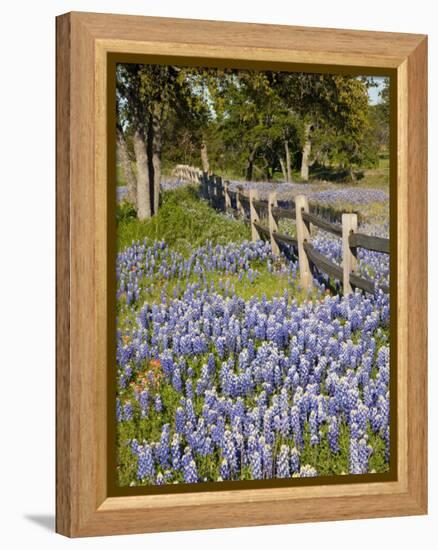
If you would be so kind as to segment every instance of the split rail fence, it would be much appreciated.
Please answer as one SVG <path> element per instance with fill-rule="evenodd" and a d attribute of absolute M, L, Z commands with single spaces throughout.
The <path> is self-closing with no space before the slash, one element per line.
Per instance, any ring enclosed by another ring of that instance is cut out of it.
<path fill-rule="evenodd" d="M 174 176 L 183 181 L 186 181 L 192 183 L 199 183 L 200 185 L 203 175 L 202 171 L 198 168 L 192 166 L 177 164 L 173 172 Z"/>
<path fill-rule="evenodd" d="M 358 221 L 357 213 L 341 213 L 341 224 L 328 221 L 321 216 L 321 209 L 316 209 L 316 213 L 310 211 L 308 199 L 305 195 L 298 195 L 288 202 L 288 207 L 280 206 L 275 192 L 271 192 L 267 200 L 260 200 L 258 190 L 252 189 L 248 192 L 241 189 L 231 191 L 229 181 L 223 181 L 222 177 L 197 170 L 201 196 L 215 209 L 240 215 L 245 222 L 250 224 L 252 240 L 266 239 L 270 241 L 273 255 L 280 255 L 280 245 L 292 246 L 297 253 L 300 273 L 301 286 L 305 289 L 309 289 L 313 286 L 312 266 L 336 280 L 342 283 L 344 294 L 350 294 L 356 287 L 366 292 L 375 293 L 376 288 L 373 282 L 357 274 L 357 249 L 362 248 L 386 254 L 390 254 L 389 239 L 372 236 L 357 231 Z M 311 225 L 313 225 L 342 239 L 342 266 L 338 265 L 314 248 L 311 242 Z M 277 223 L 283 218 L 296 221 L 296 237 L 279 232 Z M 267 226 L 261 223 L 262 212 L 267 220 Z M 388 287 L 380 287 L 384 292 L 389 293 Z"/>

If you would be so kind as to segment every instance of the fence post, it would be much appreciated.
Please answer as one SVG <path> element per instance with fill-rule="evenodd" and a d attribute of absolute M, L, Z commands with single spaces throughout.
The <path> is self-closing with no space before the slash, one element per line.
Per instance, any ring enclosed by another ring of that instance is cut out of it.
<path fill-rule="evenodd" d="M 209 177 L 208 182 L 208 186 L 209 202 L 210 206 L 214 206 L 215 194 L 215 187 L 214 176 L 212 173 Z"/>
<path fill-rule="evenodd" d="M 240 199 L 241 195 L 241 191 L 239 187 L 237 187 L 236 190 L 236 209 L 239 215 L 241 215 L 244 219 L 245 215 L 244 208 L 242 204 Z"/>
<path fill-rule="evenodd" d="M 357 259 L 355 254 L 349 244 L 349 235 L 357 230 L 357 214 L 353 213 L 342 213 L 342 254 L 343 276 L 343 283 L 344 295 L 347 295 L 353 292 L 350 281 L 350 273 L 354 273 L 357 268 Z"/>
<path fill-rule="evenodd" d="M 268 201 L 268 217 L 270 236 L 272 254 L 276 256 L 280 255 L 280 250 L 277 242 L 274 236 L 274 232 L 278 232 L 278 225 L 276 219 L 273 214 L 272 209 L 277 206 L 277 193 L 273 192 L 269 194 Z"/>
<path fill-rule="evenodd" d="M 302 217 L 302 212 L 309 212 L 308 200 L 306 196 L 302 195 L 298 195 L 295 197 L 296 219 L 296 228 L 298 248 L 298 254 L 300 274 L 300 280 L 302 288 L 306 290 L 312 288 L 312 276 L 308 258 L 304 248 L 304 242 L 306 241 L 310 243 L 310 229 L 309 224 L 304 221 Z"/>
<path fill-rule="evenodd" d="M 204 199 L 208 200 L 208 173 L 206 172 L 202 172 L 202 180 L 201 178 L 202 184 L 202 194 Z"/>
<path fill-rule="evenodd" d="M 216 207 L 217 209 L 222 210 L 223 208 L 222 201 L 223 203 L 223 189 L 222 180 L 221 176 L 217 176 L 216 179 L 216 196 L 217 200 Z"/>
<path fill-rule="evenodd" d="M 211 174 L 209 180 L 210 185 L 209 189 L 210 195 L 210 203 L 213 208 L 215 203 L 216 187 L 215 178 L 214 174 Z"/>
<path fill-rule="evenodd" d="M 249 195 L 250 209 L 250 215 L 251 229 L 252 241 L 256 241 L 261 238 L 259 233 L 255 226 L 255 222 L 259 222 L 259 217 L 256 209 L 253 203 L 253 201 L 258 199 L 258 192 L 254 189 L 250 189 Z"/>
<path fill-rule="evenodd" d="M 231 209 L 231 199 L 229 193 L 229 183 L 228 181 L 224 181 L 223 183 L 223 187 L 225 203 L 225 212 L 226 212 Z"/>

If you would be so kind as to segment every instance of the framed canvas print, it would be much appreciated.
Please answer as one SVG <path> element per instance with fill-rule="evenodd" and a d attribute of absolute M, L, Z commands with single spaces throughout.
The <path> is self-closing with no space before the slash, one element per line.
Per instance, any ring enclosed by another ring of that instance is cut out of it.
<path fill-rule="evenodd" d="M 426 304 L 427 294 L 427 40 L 418 35 L 80 13 L 57 17 L 57 531 L 67 537 L 419 514 L 427 512 Z"/>

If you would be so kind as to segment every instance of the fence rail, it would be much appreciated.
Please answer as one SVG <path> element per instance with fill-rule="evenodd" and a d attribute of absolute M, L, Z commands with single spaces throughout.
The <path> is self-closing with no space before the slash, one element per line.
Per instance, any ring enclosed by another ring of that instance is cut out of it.
<path fill-rule="evenodd" d="M 368 235 L 360 233 L 354 233 L 349 236 L 349 243 L 351 248 L 355 248 L 360 247 L 365 248 L 369 250 L 383 253 L 390 254 L 389 239 L 382 238 Z"/>
<path fill-rule="evenodd" d="M 337 225 L 329 222 L 315 215 L 308 212 L 303 212 L 302 216 L 304 220 L 314 225 L 315 225 L 321 229 L 331 233 L 338 236 L 342 236 L 342 226 Z"/>
<path fill-rule="evenodd" d="M 259 200 L 253 200 L 253 203 L 256 208 L 263 210 L 263 209 L 267 210 L 268 208 L 268 202 Z"/>
<path fill-rule="evenodd" d="M 302 288 L 310 289 L 313 284 L 311 266 L 337 280 L 341 281 L 344 294 L 350 294 L 355 287 L 370 293 L 376 293 L 376 288 L 373 282 L 358 275 L 357 270 L 357 248 L 363 248 L 373 251 L 390 254 L 389 239 L 372 236 L 357 232 L 357 213 L 341 213 L 341 224 L 325 220 L 319 215 L 309 211 L 309 204 L 306 196 L 300 195 L 293 197 L 288 201 L 291 206 L 287 208 L 279 206 L 276 193 L 270 193 L 268 200 L 261 200 L 256 190 L 247 191 L 239 188 L 235 191 L 229 190 L 229 181 L 223 181 L 221 177 L 203 172 L 195 168 L 178 165 L 179 173 L 186 178 L 198 177 L 202 197 L 218 210 L 236 212 L 251 228 L 252 239 L 257 240 L 263 237 L 270 239 L 273 255 L 280 254 L 279 244 L 290 246 L 297 250 Z M 311 242 L 311 224 L 342 239 L 342 266 L 337 264 L 315 249 Z M 278 231 L 278 220 L 283 219 L 296 220 L 296 238 Z M 264 225 L 260 220 L 261 213 L 267 217 L 268 225 Z M 384 292 L 389 293 L 388 287 L 380 287 Z M 322 210 L 317 206 L 317 213 Z M 336 215 L 336 220 L 340 217 Z"/>
<path fill-rule="evenodd" d="M 269 235 L 271 234 L 269 228 L 263 226 L 256 222 L 254 222 L 254 225 L 259 233 L 261 233 L 267 236 L 271 236 Z"/>
<path fill-rule="evenodd" d="M 273 236 L 275 240 L 285 244 L 290 245 L 297 247 L 297 243 L 298 243 L 297 239 L 291 236 L 284 234 L 276 232 L 275 233 L 274 231 Z"/>
<path fill-rule="evenodd" d="M 190 183 L 201 183 L 203 176 L 202 171 L 198 168 L 191 166 L 178 164 L 173 171 L 173 175 L 182 181 L 186 181 Z"/>
<path fill-rule="evenodd" d="M 307 242 L 304 242 L 304 248 L 309 259 L 319 270 L 324 272 L 335 279 L 342 280 L 343 276 L 343 268 L 330 260 L 325 256 L 314 248 L 313 245 Z"/>
<path fill-rule="evenodd" d="M 272 210 L 273 215 L 277 218 L 293 219 L 294 220 L 296 216 L 295 208 L 285 209 L 287 208 L 277 207 L 273 207 Z"/>

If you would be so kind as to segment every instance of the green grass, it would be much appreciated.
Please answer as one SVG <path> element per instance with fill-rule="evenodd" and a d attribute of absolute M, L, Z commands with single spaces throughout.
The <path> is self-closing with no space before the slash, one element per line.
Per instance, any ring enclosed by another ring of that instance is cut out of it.
<path fill-rule="evenodd" d="M 117 207 L 117 242 L 119 251 L 131 245 L 133 241 L 142 240 L 147 237 L 153 240 L 164 240 L 173 249 L 185 255 L 189 254 L 192 249 L 203 245 L 208 239 L 214 244 L 226 244 L 231 241 L 240 242 L 250 238 L 250 229 L 240 221 L 234 220 L 214 211 L 207 203 L 199 198 L 197 186 L 186 186 L 179 189 L 162 193 L 162 203 L 157 215 L 148 220 L 141 222 L 137 220 L 135 210 L 126 203 Z"/>
<path fill-rule="evenodd" d="M 116 185 L 117 187 L 126 185 L 126 182 L 123 168 L 120 164 L 116 164 Z M 136 166 L 136 162 L 132 161 L 131 163 L 131 167 L 134 174 L 135 176 L 137 170 Z"/>
<path fill-rule="evenodd" d="M 116 185 L 119 186 L 125 186 L 126 184 L 125 178 L 124 177 L 124 173 L 122 167 L 119 165 L 117 165 L 116 168 Z"/>
<path fill-rule="evenodd" d="M 306 300 L 315 300 L 319 298 L 315 291 L 310 292 L 300 289 L 299 279 L 293 279 L 284 272 L 270 272 L 265 264 L 257 266 L 257 262 L 252 262 L 251 267 L 257 270 L 257 278 L 251 282 L 246 275 L 239 280 L 238 274 L 227 274 L 219 272 L 206 273 L 206 285 L 203 278 L 194 274 L 182 282 L 177 278 L 166 280 L 155 280 L 153 284 L 149 284 L 145 276 L 138 304 L 149 303 L 160 303 L 164 295 L 168 300 L 181 298 L 189 284 L 198 283 L 202 289 L 213 282 L 217 293 L 225 296 L 234 294 L 247 301 L 255 297 L 260 299 L 264 296 L 269 300 L 283 296 L 286 289 L 289 296 L 299 304 Z M 123 296 L 118 302 L 117 306 L 118 312 L 123 312 L 123 317 L 120 321 L 121 327 L 126 321 L 131 322 L 136 317 L 131 308 L 125 308 L 125 300 Z"/>
<path fill-rule="evenodd" d="M 241 297 L 245 300 L 250 300 L 253 296 L 261 299 L 264 294 L 268 300 L 274 297 L 280 297 L 285 289 L 291 290 L 291 285 L 286 274 L 280 273 L 270 273 L 265 266 L 258 268 L 257 278 L 252 282 L 245 276 L 239 281 L 238 275 L 234 274 L 229 275 L 217 272 L 209 273 L 206 274 L 206 280 L 209 287 L 212 281 L 217 289 L 221 284 L 223 287 L 234 288 L 235 294 Z M 162 284 L 156 284 L 152 290 L 145 297 L 149 303 L 159 302 L 163 290 L 168 298 L 178 298 L 182 296 L 188 283 L 201 283 L 201 277 L 193 275 L 181 286 L 176 278 L 167 284 L 163 280 Z"/>
<path fill-rule="evenodd" d="M 356 177 L 356 181 L 349 181 L 343 177 L 342 172 L 335 168 L 327 168 L 314 170 L 310 169 L 309 181 L 303 181 L 299 170 L 292 171 L 292 181 L 295 183 L 304 183 L 310 186 L 330 186 L 327 188 L 341 188 L 350 187 L 380 189 L 389 192 L 389 156 L 382 155 L 379 159 L 377 166 L 373 168 L 362 168 L 355 170 Z M 369 214 L 364 212 L 364 216 Z M 348 212 L 348 205 L 346 205 L 347 209 Z"/>

